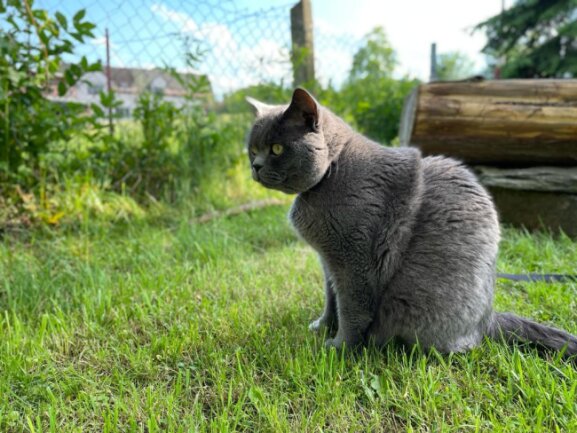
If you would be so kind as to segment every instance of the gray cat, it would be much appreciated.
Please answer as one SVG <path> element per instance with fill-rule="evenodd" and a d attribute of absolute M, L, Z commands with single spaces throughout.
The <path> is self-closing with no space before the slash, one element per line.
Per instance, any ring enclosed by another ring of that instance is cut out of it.
<path fill-rule="evenodd" d="M 335 337 L 326 341 L 327 346 L 357 346 L 371 340 L 380 346 L 395 338 L 409 344 L 419 343 L 425 349 L 433 347 L 442 352 L 460 352 L 479 345 L 485 336 L 500 340 L 529 342 L 548 349 L 564 350 L 566 355 L 577 354 L 577 338 L 563 331 L 506 313 L 497 313 L 492 310 L 496 260 L 500 235 L 498 219 L 492 200 L 470 171 L 452 159 L 441 157 L 422 157 L 415 148 L 386 148 L 355 132 L 338 117 L 320 105 L 304 89 L 296 89 L 289 106 L 271 106 L 247 97 L 257 115 L 249 137 L 248 147 L 253 179 L 266 187 L 297 195 L 290 212 L 290 219 L 299 235 L 317 251 L 324 271 L 326 299 L 324 313 L 309 325 L 314 332 L 324 327 L 337 329 Z"/>

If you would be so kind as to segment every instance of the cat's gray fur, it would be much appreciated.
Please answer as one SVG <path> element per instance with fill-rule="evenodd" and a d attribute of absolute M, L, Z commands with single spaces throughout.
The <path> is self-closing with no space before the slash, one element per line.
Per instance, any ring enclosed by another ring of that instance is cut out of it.
<path fill-rule="evenodd" d="M 454 160 L 442 157 L 422 157 L 415 148 L 386 148 L 355 132 L 338 117 L 320 105 L 305 90 L 296 89 L 289 106 L 270 106 L 248 98 L 256 113 L 256 120 L 249 137 L 249 151 L 253 178 L 267 187 L 298 195 L 290 211 L 290 219 L 299 235 L 318 252 L 325 275 L 326 303 L 324 313 L 309 326 L 313 331 L 325 326 L 337 329 L 335 337 L 326 341 L 327 346 L 354 346 L 371 340 L 381 345 L 392 339 L 400 339 L 409 344 L 419 342 L 423 348 L 433 347 L 442 352 L 464 351 L 478 345 L 485 336 L 499 339 L 527 341 L 570 354 L 577 354 L 577 338 L 565 332 L 507 313 L 495 313 L 492 307 L 495 282 L 495 264 L 500 236 L 498 219 L 492 200 L 470 171 Z M 270 151 L 273 143 L 283 144 L 284 152 L 277 156 Z"/>

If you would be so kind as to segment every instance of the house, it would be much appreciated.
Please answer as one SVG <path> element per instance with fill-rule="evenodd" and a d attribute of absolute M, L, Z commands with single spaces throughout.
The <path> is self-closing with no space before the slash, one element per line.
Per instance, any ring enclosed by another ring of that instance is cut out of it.
<path fill-rule="evenodd" d="M 164 100 L 173 103 L 177 108 L 182 106 L 186 103 L 187 90 L 168 72 L 159 68 L 151 69 L 110 67 L 111 90 L 115 93 L 116 99 L 122 103 L 116 110 L 116 115 L 121 118 L 130 118 L 137 105 L 139 96 L 143 92 L 148 91 L 162 95 Z M 103 71 L 90 72 L 86 74 L 74 86 L 70 88 L 64 96 L 58 96 L 57 83 L 63 74 L 59 75 L 47 94 L 48 99 L 58 102 L 74 102 L 89 105 L 94 103 L 98 104 L 100 100 L 99 93 L 107 90 L 107 75 L 104 67 Z M 204 102 L 210 101 L 212 97 L 209 84 L 207 91 L 196 96 Z M 202 76 L 186 73 L 179 74 L 184 80 Z"/>

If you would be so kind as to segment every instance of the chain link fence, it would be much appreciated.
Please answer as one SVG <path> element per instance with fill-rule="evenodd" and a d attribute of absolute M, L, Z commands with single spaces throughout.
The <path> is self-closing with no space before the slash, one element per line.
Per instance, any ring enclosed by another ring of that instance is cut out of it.
<path fill-rule="evenodd" d="M 96 38 L 75 50 L 78 56 L 86 55 L 89 60 L 100 60 L 106 66 L 106 33 L 108 37 L 113 88 L 118 93 L 130 89 L 133 93 L 146 88 L 165 87 L 164 95 L 170 94 L 171 81 L 163 70 L 168 66 L 183 73 L 202 74 L 209 78 L 214 97 L 218 100 L 237 89 L 260 83 L 292 84 L 290 9 L 296 2 L 256 10 L 242 7 L 234 0 L 75 0 L 37 0 L 36 4 L 52 13 L 58 11 L 70 18 L 80 9 L 86 9 L 86 17 L 96 25 L 95 34 Z M 354 55 L 362 40 L 336 36 L 316 23 L 313 16 L 314 32 L 316 80 L 325 85 L 330 82 L 337 87 L 346 77 Z M 94 77 L 86 93 L 94 95 L 104 84 Z M 185 52 L 197 53 L 199 61 L 193 65 L 186 61 Z"/>

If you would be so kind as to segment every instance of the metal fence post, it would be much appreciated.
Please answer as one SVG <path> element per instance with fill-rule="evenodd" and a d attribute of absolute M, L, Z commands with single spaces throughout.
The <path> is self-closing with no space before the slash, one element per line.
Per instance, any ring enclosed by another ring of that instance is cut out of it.
<path fill-rule="evenodd" d="M 111 98 L 112 91 L 111 78 L 110 52 L 110 41 L 108 28 L 106 28 L 105 31 L 106 56 L 106 76 L 107 86 L 108 98 Z M 108 117 L 109 135 L 112 137 L 114 133 L 112 106 L 108 106 Z"/>
<path fill-rule="evenodd" d="M 429 80 L 430 82 L 434 82 L 438 80 L 437 60 L 437 56 L 436 43 L 432 43 L 431 46 L 431 53 L 430 76 Z"/>

